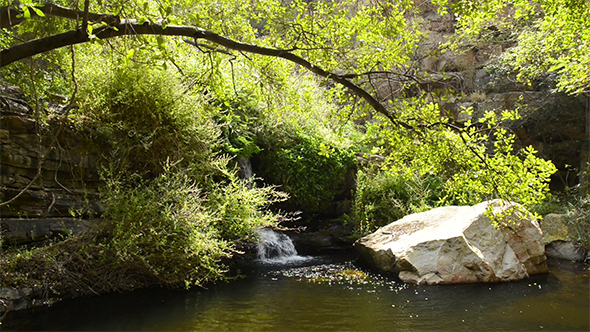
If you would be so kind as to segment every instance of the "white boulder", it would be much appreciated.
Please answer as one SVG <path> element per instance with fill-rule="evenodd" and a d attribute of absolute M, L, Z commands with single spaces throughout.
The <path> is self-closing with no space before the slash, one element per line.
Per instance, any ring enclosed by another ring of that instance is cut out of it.
<path fill-rule="evenodd" d="M 520 212 L 512 212 L 506 218 L 507 223 L 496 228 L 484 213 L 489 205 L 496 212 L 509 211 L 514 204 L 497 200 L 493 200 L 473 206 L 452 206 L 436 208 L 429 211 L 409 215 L 395 222 L 381 228 L 374 233 L 359 239 L 354 245 L 364 260 L 381 272 L 397 274 L 402 281 L 410 283 L 443 284 L 510 281 L 523 279 L 532 274 L 548 272 L 541 229 L 535 218 Z"/>

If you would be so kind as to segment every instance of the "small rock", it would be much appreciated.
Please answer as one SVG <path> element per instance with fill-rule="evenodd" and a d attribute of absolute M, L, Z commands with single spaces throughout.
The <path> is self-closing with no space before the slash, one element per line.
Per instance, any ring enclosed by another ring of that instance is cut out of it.
<path fill-rule="evenodd" d="M 586 254 L 585 250 L 579 247 L 576 243 L 575 236 L 572 235 L 567 225 L 571 222 L 570 216 L 563 214 L 548 214 L 543 219 L 540 224 L 543 234 L 543 242 L 546 247 L 546 255 L 549 257 L 574 261 L 584 261 Z"/>
<path fill-rule="evenodd" d="M 23 297 L 23 296 L 18 289 L 10 287 L 3 287 L 5 288 L 0 288 L 0 299 L 11 301 L 19 299 Z"/>
<path fill-rule="evenodd" d="M 582 261 L 585 259 L 586 255 L 585 251 L 573 243 L 565 241 L 554 241 L 546 246 L 546 255 L 549 257 L 573 261 Z"/>

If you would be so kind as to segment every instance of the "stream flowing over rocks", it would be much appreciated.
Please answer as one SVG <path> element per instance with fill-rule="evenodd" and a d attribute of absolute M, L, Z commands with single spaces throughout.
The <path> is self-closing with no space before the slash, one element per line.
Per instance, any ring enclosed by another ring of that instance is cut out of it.
<path fill-rule="evenodd" d="M 449 284 L 487 282 L 500 282 L 520 280 L 535 274 L 548 272 L 541 229 L 535 218 L 524 213 L 508 210 L 517 205 L 494 199 L 474 206 L 452 206 L 436 208 L 428 211 L 409 215 L 395 222 L 381 228 L 375 232 L 358 240 L 354 246 L 364 260 L 380 272 L 396 274 L 403 282 L 423 284 Z M 489 205 L 497 213 L 508 212 L 507 223 L 499 227 L 494 227 L 492 222 L 484 213 Z"/>

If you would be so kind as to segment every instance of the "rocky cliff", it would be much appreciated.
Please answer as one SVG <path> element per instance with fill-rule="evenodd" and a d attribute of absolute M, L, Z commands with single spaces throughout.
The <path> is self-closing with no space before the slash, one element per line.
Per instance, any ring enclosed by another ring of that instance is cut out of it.
<path fill-rule="evenodd" d="M 581 96 L 575 97 L 556 92 L 551 77 L 528 85 L 520 83 L 514 78 L 515 74 L 498 65 L 497 59 L 509 48 L 515 46 L 511 40 L 496 40 L 465 45 L 454 51 L 442 46 L 454 36 L 456 22 L 451 14 L 442 17 L 437 14 L 437 8 L 428 1 L 418 2 L 422 29 L 426 37 L 420 45 L 415 56 L 421 70 L 429 74 L 429 80 L 422 84 L 426 89 L 453 89 L 456 95 L 444 107 L 454 115 L 457 122 L 467 121 L 463 108 L 473 107 L 475 120 L 488 111 L 499 112 L 517 107 L 521 110 L 522 119 L 512 123 L 511 128 L 517 137 L 517 145 L 522 146 L 532 145 L 542 157 L 553 161 L 559 171 L 552 178 L 551 186 L 552 190 L 562 190 L 567 186 L 572 186 L 578 183 L 577 173 L 587 161 L 590 148 L 589 110 L 590 96 Z"/>
<path fill-rule="evenodd" d="M 0 87 L 0 202 L 0 223 L 3 241 L 11 243 L 21 243 L 42 240 L 62 234 L 82 231 L 93 217 L 103 211 L 97 194 L 100 183 L 97 164 L 98 156 L 91 148 L 91 144 L 61 121 L 65 105 L 49 104 L 37 113 L 14 88 Z"/>

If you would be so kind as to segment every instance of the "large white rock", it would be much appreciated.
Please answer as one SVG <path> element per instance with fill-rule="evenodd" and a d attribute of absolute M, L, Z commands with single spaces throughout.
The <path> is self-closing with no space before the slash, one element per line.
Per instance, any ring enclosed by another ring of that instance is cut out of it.
<path fill-rule="evenodd" d="M 507 225 L 496 228 L 484 213 L 489 204 L 496 212 L 506 211 L 512 204 L 494 200 L 471 206 L 452 206 L 436 208 L 429 211 L 409 215 L 395 222 L 381 228 L 374 233 L 359 239 L 354 245 L 364 260 L 382 272 L 397 274 L 402 281 L 410 283 L 444 284 L 511 281 L 523 279 L 532 274 L 548 272 L 541 229 L 535 218 L 517 212 L 507 217 L 510 221 Z"/>

